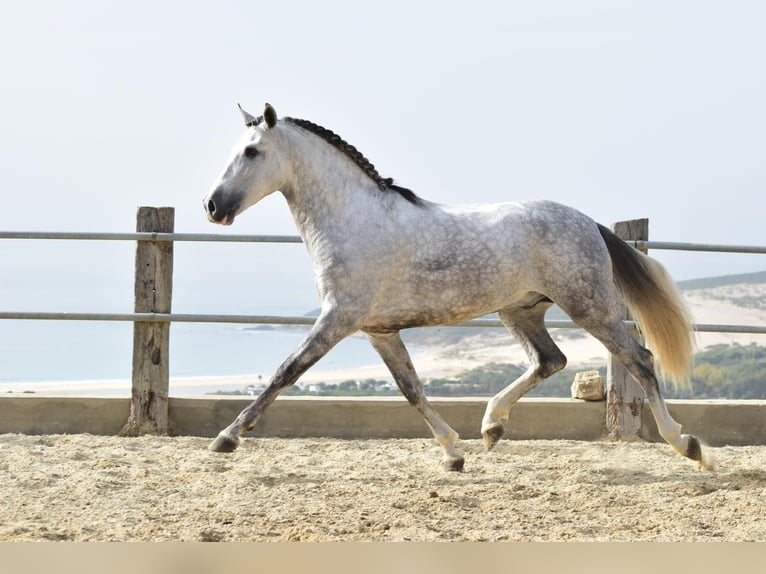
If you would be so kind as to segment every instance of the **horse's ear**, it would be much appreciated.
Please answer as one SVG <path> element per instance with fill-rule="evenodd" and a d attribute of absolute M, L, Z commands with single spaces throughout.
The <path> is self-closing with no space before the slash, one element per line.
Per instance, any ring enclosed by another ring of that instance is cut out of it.
<path fill-rule="evenodd" d="M 244 122 L 247 127 L 251 127 L 257 125 L 259 122 L 258 118 L 254 117 L 243 109 L 240 104 L 237 104 L 243 118 Z"/>
<path fill-rule="evenodd" d="M 277 121 L 277 115 L 276 111 L 270 104 L 266 103 L 264 113 L 264 118 L 268 127 L 268 128 L 272 128 L 276 125 Z"/>

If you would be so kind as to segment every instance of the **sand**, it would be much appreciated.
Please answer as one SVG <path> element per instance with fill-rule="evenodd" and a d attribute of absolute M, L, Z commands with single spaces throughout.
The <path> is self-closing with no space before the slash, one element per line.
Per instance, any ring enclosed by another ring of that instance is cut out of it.
<path fill-rule="evenodd" d="M 715 472 L 702 472 L 664 444 L 562 441 L 501 441 L 494 451 L 485 454 L 479 441 L 460 441 L 467 459 L 464 473 L 447 473 L 439 467 L 440 450 L 433 440 L 247 439 L 234 454 L 224 455 L 206 451 L 208 439 L 188 437 L 155 437 L 125 438 L 78 435 L 33 436 L 0 434 L 0 499 L 0 541 L 694 541 L 766 541 L 766 447 L 724 447 L 711 449 L 719 465 Z"/>

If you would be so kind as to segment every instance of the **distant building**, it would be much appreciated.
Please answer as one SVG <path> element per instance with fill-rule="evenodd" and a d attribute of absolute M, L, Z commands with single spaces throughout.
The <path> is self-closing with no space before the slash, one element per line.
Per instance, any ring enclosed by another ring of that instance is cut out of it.
<path fill-rule="evenodd" d="M 263 392 L 266 388 L 266 385 L 262 384 L 255 385 L 247 385 L 244 390 L 248 395 L 253 396 L 257 396 Z"/>

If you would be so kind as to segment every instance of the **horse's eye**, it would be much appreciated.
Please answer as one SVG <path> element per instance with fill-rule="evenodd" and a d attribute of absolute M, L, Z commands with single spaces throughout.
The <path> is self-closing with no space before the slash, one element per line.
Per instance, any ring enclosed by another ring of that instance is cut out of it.
<path fill-rule="evenodd" d="M 251 159 L 255 158 L 259 153 L 256 147 L 252 146 L 249 146 L 244 148 L 244 154 L 246 158 Z"/>

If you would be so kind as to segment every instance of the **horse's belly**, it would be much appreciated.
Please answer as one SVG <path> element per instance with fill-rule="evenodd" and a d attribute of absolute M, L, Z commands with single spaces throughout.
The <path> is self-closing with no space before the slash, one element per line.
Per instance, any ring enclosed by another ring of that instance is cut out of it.
<path fill-rule="evenodd" d="M 508 288 L 490 293 L 484 293 L 477 290 L 466 291 L 443 286 L 438 291 L 434 290 L 430 294 L 399 292 L 381 301 L 366 315 L 362 330 L 373 331 L 393 331 L 406 328 L 452 324 L 468 320 L 494 312 L 509 305 L 516 297 Z"/>

